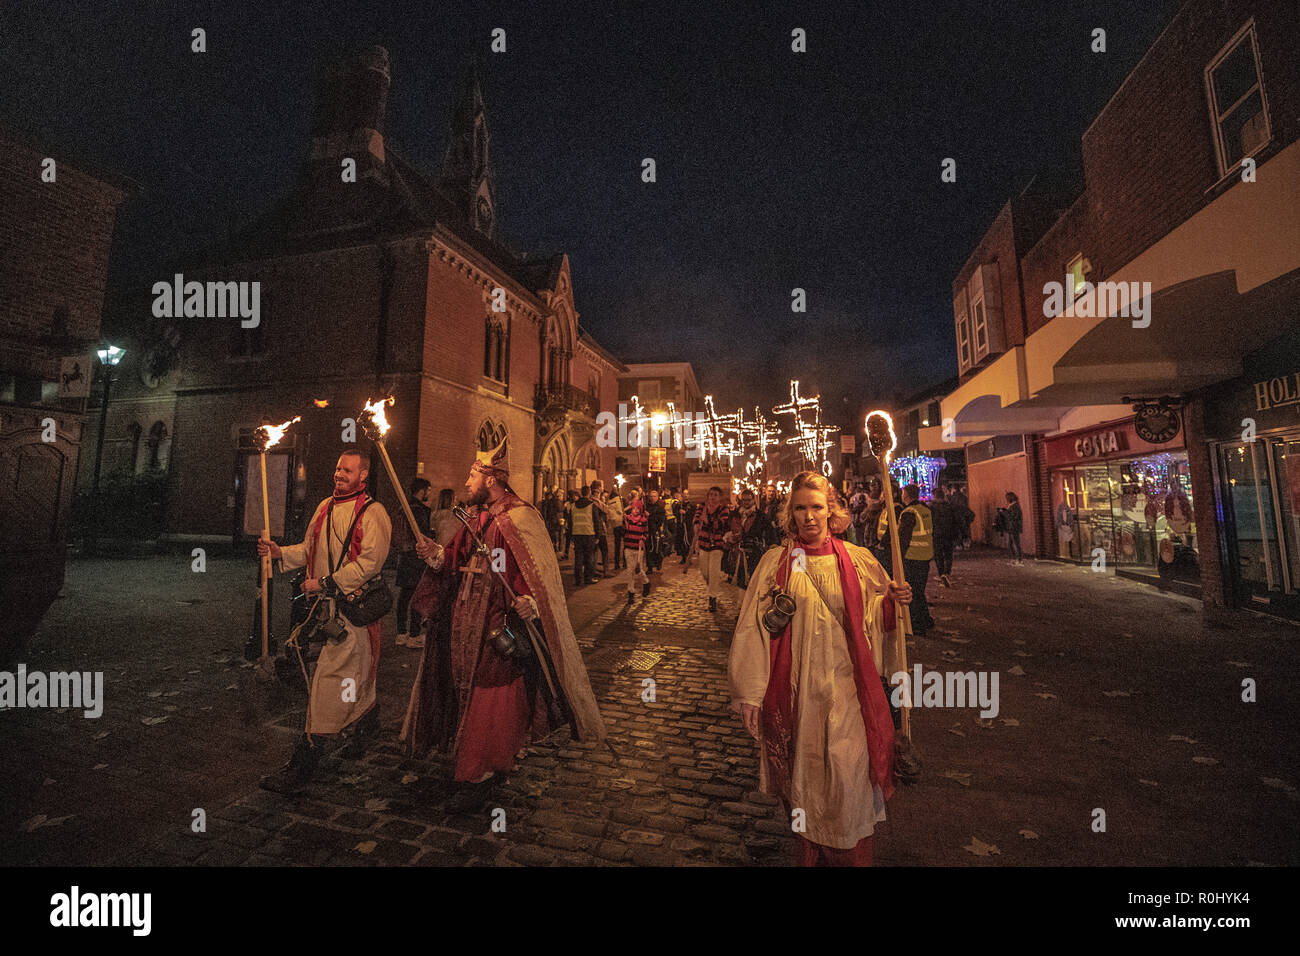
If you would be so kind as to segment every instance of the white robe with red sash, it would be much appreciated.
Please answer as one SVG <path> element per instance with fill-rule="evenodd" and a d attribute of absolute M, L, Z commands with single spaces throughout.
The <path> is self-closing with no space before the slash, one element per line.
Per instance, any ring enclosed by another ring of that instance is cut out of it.
<path fill-rule="evenodd" d="M 342 593 L 351 593 L 380 573 L 388 554 L 392 526 L 383 505 L 373 501 L 365 509 L 350 542 L 345 542 L 357 509 L 365 499 L 363 494 L 345 500 L 325 499 L 315 511 L 303 544 L 282 547 L 281 566 L 284 571 L 306 566 L 312 579 L 330 575 L 331 555 L 335 564 L 346 547 L 347 555 L 332 579 Z M 380 648 L 381 621 L 361 628 L 340 617 L 347 626 L 347 638 L 337 645 L 323 644 L 312 680 L 306 724 L 308 734 L 336 734 L 366 714 L 375 704 L 375 687 Z M 336 501 L 329 522 L 325 522 L 332 501 Z"/>

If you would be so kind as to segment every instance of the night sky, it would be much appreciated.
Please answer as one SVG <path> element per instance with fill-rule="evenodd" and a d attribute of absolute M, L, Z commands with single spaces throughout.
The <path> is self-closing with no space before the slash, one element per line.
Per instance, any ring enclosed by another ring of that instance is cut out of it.
<path fill-rule="evenodd" d="M 472 55 L 479 57 L 503 237 L 517 252 L 569 254 L 581 323 L 625 362 L 689 360 L 721 408 L 782 403 L 791 377 L 802 379 L 804 395 L 822 391 L 829 421 L 843 425 L 878 398 L 917 391 L 956 373 L 951 310 L 951 280 L 1003 203 L 1041 171 L 1078 166 L 1079 137 L 1179 7 L 1175 0 L 1071 3 L 559 3 L 117 3 L 0 3 L 1 126 L 41 146 L 128 178 L 142 188 L 120 215 L 111 277 L 115 289 L 148 288 L 173 253 L 215 242 L 287 192 L 309 147 L 310 75 L 322 62 L 376 43 L 388 48 L 393 72 L 384 133 L 389 144 L 426 173 L 441 167 L 453 97 Z M 189 52 L 192 27 L 207 29 L 208 53 Z M 1107 54 L 1088 50 L 1093 27 L 1107 29 Z M 506 28 L 508 52 L 490 53 L 490 31 Z M 808 31 L 808 53 L 790 52 L 792 28 Z M 642 158 L 657 160 L 658 183 L 641 183 Z M 808 313 L 789 310 L 793 287 L 807 290 Z M 940 161 L 957 159 L 957 183 L 940 182 Z"/>

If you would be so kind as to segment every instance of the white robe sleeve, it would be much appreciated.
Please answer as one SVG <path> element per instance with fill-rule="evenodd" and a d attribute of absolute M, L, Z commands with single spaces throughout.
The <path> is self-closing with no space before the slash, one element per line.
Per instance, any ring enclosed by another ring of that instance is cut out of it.
<path fill-rule="evenodd" d="M 303 542 L 295 545 L 285 545 L 281 546 L 280 568 L 282 572 L 293 570 L 305 566 L 307 558 L 306 543 L 322 511 L 328 508 L 329 498 L 319 505 L 308 524 Z"/>
<path fill-rule="evenodd" d="M 885 675 L 886 662 L 892 668 L 894 664 L 894 635 L 884 633 L 883 621 L 884 615 L 883 606 L 890 580 L 883 567 L 869 550 L 849 543 L 848 548 L 858 574 L 864 601 L 864 619 L 866 634 L 871 643 L 877 672 Z"/>
<path fill-rule="evenodd" d="M 774 584 L 782 548 L 776 547 L 768 550 L 760 560 L 751 578 L 742 602 L 730 652 L 728 668 L 733 710 L 739 711 L 741 703 L 760 707 L 767 688 L 770 669 L 770 634 L 761 626 L 760 618 L 767 605 L 764 597 Z"/>

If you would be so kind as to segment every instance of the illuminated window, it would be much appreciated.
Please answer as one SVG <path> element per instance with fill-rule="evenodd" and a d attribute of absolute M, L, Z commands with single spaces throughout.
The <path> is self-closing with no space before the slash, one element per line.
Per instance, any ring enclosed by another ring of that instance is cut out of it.
<path fill-rule="evenodd" d="M 1072 258 L 1067 266 L 1066 270 L 1072 281 L 1075 295 L 1079 293 L 1085 282 L 1084 259 L 1081 253 Z"/>

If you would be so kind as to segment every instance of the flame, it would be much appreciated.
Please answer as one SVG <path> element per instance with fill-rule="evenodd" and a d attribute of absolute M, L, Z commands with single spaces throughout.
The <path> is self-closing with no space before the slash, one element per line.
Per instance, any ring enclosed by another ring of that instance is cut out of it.
<path fill-rule="evenodd" d="M 626 480 L 621 473 L 614 476 L 614 481 L 617 488 L 621 489 L 624 484 Z"/>
<path fill-rule="evenodd" d="M 877 416 L 883 417 L 888 426 L 890 444 L 884 455 L 884 463 L 887 467 L 890 458 L 890 454 L 897 445 L 897 438 L 894 429 L 892 418 L 888 413 L 882 410 L 876 410 L 871 412 L 867 415 L 864 425 L 868 438 L 868 446 L 871 447 L 870 434 L 871 436 L 871 429 L 869 423 L 871 418 Z"/>
<path fill-rule="evenodd" d="M 372 402 L 368 401 L 363 409 L 363 414 L 369 414 L 382 440 L 391 427 L 384 412 L 384 405 L 395 405 L 395 397 L 389 396 Z"/>
<path fill-rule="evenodd" d="M 328 407 L 330 403 L 329 400 L 323 399 L 314 399 L 313 404 L 318 408 L 324 408 Z"/>
<path fill-rule="evenodd" d="M 271 448 L 280 442 L 288 428 L 293 424 L 301 420 L 301 415 L 279 425 L 261 425 L 260 430 L 265 434 L 265 444 L 263 450 Z"/>

